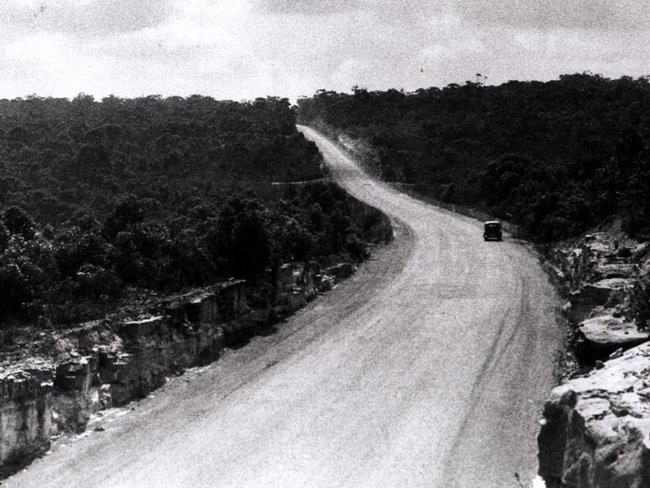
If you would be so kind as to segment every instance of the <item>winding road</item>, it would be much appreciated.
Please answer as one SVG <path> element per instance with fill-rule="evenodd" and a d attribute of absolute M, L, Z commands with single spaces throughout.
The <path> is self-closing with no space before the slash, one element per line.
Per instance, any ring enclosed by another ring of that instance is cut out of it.
<path fill-rule="evenodd" d="M 534 255 L 526 246 L 508 239 L 500 243 L 482 241 L 481 223 L 428 205 L 397 192 L 368 176 L 332 142 L 308 127 L 299 128 L 317 143 L 338 183 L 356 197 L 386 212 L 395 224 L 395 241 L 381 249 L 353 276 L 282 324 L 275 335 L 255 338 L 244 348 L 229 351 L 210 367 L 191 370 L 120 416 L 120 411 L 109 412 L 100 422 L 104 431 L 57 443 L 50 454 L 3 483 L 9 487 L 128 488 L 191 487 L 283 488 L 308 487 L 503 488 L 529 486 L 536 468 L 536 437 L 543 399 L 552 387 L 555 359 L 564 337 L 555 319 L 558 299 Z"/>

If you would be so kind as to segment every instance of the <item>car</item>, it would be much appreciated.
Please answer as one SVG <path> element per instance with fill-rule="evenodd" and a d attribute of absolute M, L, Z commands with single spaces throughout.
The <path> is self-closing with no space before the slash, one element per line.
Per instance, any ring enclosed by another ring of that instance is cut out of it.
<path fill-rule="evenodd" d="M 483 236 L 485 241 L 491 240 L 502 241 L 502 227 L 501 222 L 497 221 L 486 221 L 484 224 L 484 232 Z"/>

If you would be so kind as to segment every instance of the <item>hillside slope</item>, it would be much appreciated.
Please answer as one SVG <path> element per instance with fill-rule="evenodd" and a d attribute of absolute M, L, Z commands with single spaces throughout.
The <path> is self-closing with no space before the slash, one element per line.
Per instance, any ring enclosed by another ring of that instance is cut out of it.
<path fill-rule="evenodd" d="M 545 82 L 526 82 L 512 81 L 496 86 L 484 86 L 477 83 L 420 89 L 413 93 L 404 93 L 396 90 L 376 91 L 355 88 L 351 94 L 322 91 L 298 101 L 299 122 L 326 130 L 330 135 L 344 134 L 369 147 L 371 153 L 365 162 L 376 175 L 387 181 L 410 185 L 420 194 L 447 202 L 479 208 L 521 226 L 529 236 L 538 241 L 551 241 L 579 234 L 600 221 L 615 215 L 622 217 L 625 230 L 640 237 L 650 235 L 650 205 L 645 197 L 650 191 L 650 116 L 650 84 L 647 78 L 611 80 L 597 75 L 576 74 Z"/>
<path fill-rule="evenodd" d="M 554 357 L 563 339 L 554 321 L 555 295 L 533 254 L 516 242 L 484 243 L 479 223 L 442 211 L 395 192 L 366 174 L 334 145 L 315 132 L 303 128 L 320 146 L 336 180 L 355 196 L 390 214 L 395 223 L 395 241 L 360 269 L 359 273 L 282 325 L 277 335 L 259 339 L 192 377 L 190 383 L 174 382 L 158 397 L 144 401 L 134 413 L 104 424 L 105 430 L 61 448 L 7 482 L 9 487 L 159 487 L 219 486 L 223 487 L 298 486 L 366 487 L 395 486 L 452 488 L 516 486 L 515 471 L 528 481 L 535 472 L 535 437 L 542 399 L 553 384 Z"/>

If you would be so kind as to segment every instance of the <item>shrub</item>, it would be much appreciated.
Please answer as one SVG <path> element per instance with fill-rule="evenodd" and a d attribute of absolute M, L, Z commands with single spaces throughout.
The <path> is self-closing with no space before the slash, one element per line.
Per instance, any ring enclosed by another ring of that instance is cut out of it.
<path fill-rule="evenodd" d="M 4 225 L 8 231 L 12 234 L 21 236 L 25 239 L 31 239 L 35 237 L 34 223 L 24 210 L 18 207 L 12 206 L 4 211 L 2 218 Z"/>

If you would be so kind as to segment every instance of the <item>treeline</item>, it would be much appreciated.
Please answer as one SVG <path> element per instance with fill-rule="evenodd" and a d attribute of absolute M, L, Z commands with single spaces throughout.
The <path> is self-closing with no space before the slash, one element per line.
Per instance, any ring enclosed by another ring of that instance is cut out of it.
<path fill-rule="evenodd" d="M 575 74 L 548 82 L 510 82 L 497 86 L 486 86 L 476 83 L 424 89 L 409 94 L 395 90 L 372 92 L 355 87 L 352 94 L 323 91 L 298 101 L 300 121 L 334 133 L 343 133 L 366 142 L 374 148 L 375 159 L 369 162 L 376 174 L 387 180 L 413 184 L 417 192 L 447 202 L 476 207 L 520 225 L 532 238 L 542 241 L 553 241 L 577 234 L 607 218 L 621 217 L 626 231 L 643 238 L 650 238 L 650 158 L 648 143 L 650 139 L 650 85 L 648 78 L 611 80 L 597 75 Z"/>
<path fill-rule="evenodd" d="M 332 183 L 317 182 L 305 185 L 272 185 L 279 182 L 322 178 L 321 158 L 314 144 L 295 130 L 295 118 L 286 99 L 258 99 L 249 103 L 219 102 L 208 97 L 119 99 L 111 96 L 99 102 L 83 94 L 73 100 L 42 98 L 0 100 L 0 325 L 40 320 L 62 324 L 98 317 L 137 290 L 169 292 L 235 277 L 270 283 L 281 262 L 292 260 L 364 259 L 368 241 L 380 215 L 369 208 L 359 212 L 358 204 Z"/>
<path fill-rule="evenodd" d="M 78 209 L 89 209 L 104 217 L 113 209 L 116 197 L 134 196 L 145 203 L 150 214 L 159 216 L 182 215 L 202 200 L 217 205 L 223 204 L 234 191 L 266 198 L 271 195 L 271 181 L 305 180 L 320 177 L 320 157 L 315 146 L 309 143 L 294 128 L 295 118 L 286 99 L 268 98 L 246 103 L 222 101 L 200 96 L 163 98 L 156 96 L 132 99 L 108 97 L 97 103 L 91 96 L 80 95 L 72 100 L 31 97 L 26 99 L 0 100 L 0 206 L 21 206 L 40 223 L 61 223 Z"/>

